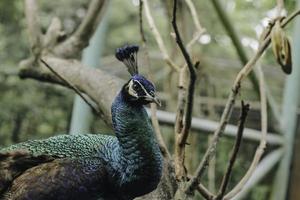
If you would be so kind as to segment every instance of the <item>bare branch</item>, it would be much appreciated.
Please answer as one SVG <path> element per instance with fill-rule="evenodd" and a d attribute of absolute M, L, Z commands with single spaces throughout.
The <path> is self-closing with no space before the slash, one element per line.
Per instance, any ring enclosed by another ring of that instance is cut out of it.
<path fill-rule="evenodd" d="M 206 188 L 201 184 L 199 184 L 197 188 L 197 190 L 205 199 L 209 200 L 213 199 L 215 195 L 213 194 Z"/>
<path fill-rule="evenodd" d="M 141 39 L 144 45 L 147 41 L 146 40 L 143 24 L 143 0 L 139 0 L 139 27 L 141 38 Z"/>
<path fill-rule="evenodd" d="M 189 41 L 185 48 L 189 49 L 191 48 L 193 44 L 195 44 L 200 37 L 206 30 L 202 27 L 198 18 L 198 15 L 194 5 L 192 1 L 193 0 L 185 0 L 185 1 L 188 6 L 190 10 L 193 21 L 196 28 L 196 32 L 195 32 L 193 37 L 190 42 Z"/>
<path fill-rule="evenodd" d="M 229 17 L 224 10 L 220 4 L 219 0 L 213 0 L 211 1 L 215 9 L 224 28 L 227 32 L 229 37 L 230 37 L 237 54 L 242 64 L 245 65 L 248 61 L 249 59 L 246 52 L 234 27 L 231 22 Z M 274 124 L 279 124 L 280 118 L 280 116 L 275 103 L 273 99 L 274 99 L 271 93 L 268 90 L 267 95 L 267 101 L 272 114 L 273 115 L 275 120 Z M 249 73 L 249 78 L 253 85 L 254 89 L 257 93 L 259 96 L 259 86 L 258 81 L 259 83 L 258 77 L 259 75 L 254 72 Z M 266 30 L 266 35 L 268 35 L 270 30 L 273 27 L 268 27 Z"/>
<path fill-rule="evenodd" d="M 41 39 L 42 35 L 40 26 L 38 18 L 38 8 L 36 0 L 25 0 L 25 13 L 26 19 L 29 35 L 30 43 L 32 52 L 36 58 L 39 54 L 40 55 L 42 48 L 42 43 Z"/>
<path fill-rule="evenodd" d="M 179 76 L 178 88 L 177 107 L 176 112 L 175 127 L 175 131 L 176 135 L 181 133 L 183 126 L 183 118 L 185 110 L 186 100 L 187 81 L 188 80 L 187 73 L 187 66 L 185 65 L 180 69 Z"/>
<path fill-rule="evenodd" d="M 238 192 L 242 190 L 243 187 L 249 179 L 253 173 L 261 158 L 264 152 L 266 146 L 267 126 L 267 105 L 266 100 L 265 83 L 264 76 L 262 70 L 260 66 L 257 66 L 256 70 L 257 69 L 259 76 L 261 105 L 261 118 L 262 134 L 261 138 L 260 143 L 256 151 L 255 155 L 251 164 L 248 170 L 245 175 L 241 180 L 229 193 L 225 195 L 225 199 L 230 199 L 235 196 Z"/>
<path fill-rule="evenodd" d="M 65 36 L 63 31 L 62 30 L 62 25 L 60 19 L 56 17 L 54 17 L 51 22 L 43 39 L 43 48 L 44 48 L 51 51 L 58 42 L 59 40 L 62 36 Z"/>
<path fill-rule="evenodd" d="M 237 158 L 237 156 L 241 143 L 244 129 L 244 125 L 248 114 L 249 108 L 249 104 L 246 104 L 246 106 L 242 100 L 241 105 L 242 103 L 241 112 L 241 113 L 238 126 L 238 130 L 236 139 L 230 158 L 225 174 L 223 177 L 222 181 L 216 200 L 222 200 L 225 194 L 226 189 L 228 185 L 231 174 L 233 167 L 234 164 Z"/>
<path fill-rule="evenodd" d="M 83 20 L 76 31 L 73 36 L 78 38 L 81 40 L 88 40 L 93 34 L 95 30 L 98 25 L 100 18 L 101 12 L 104 6 L 105 2 L 105 0 L 91 0 L 91 1 L 88 8 L 87 13 Z"/>
<path fill-rule="evenodd" d="M 152 123 L 157 139 L 160 149 L 162 153 L 165 158 L 170 159 L 171 157 L 167 147 L 162 136 L 159 124 L 156 113 L 157 111 L 157 105 L 153 103 L 150 104 L 151 112 L 151 119 Z M 143 27 L 143 2 L 144 1 L 140 0 L 139 11 L 139 21 L 140 33 L 142 41 L 144 51 L 145 55 L 145 59 L 147 64 L 148 74 L 149 78 L 152 79 L 152 74 L 150 71 L 150 63 L 149 54 L 147 46 L 146 39 Z"/>
<path fill-rule="evenodd" d="M 209 146 L 205 154 L 196 171 L 195 175 L 189 182 L 186 189 L 186 194 L 192 194 L 195 189 L 200 182 L 201 176 L 202 178 L 203 173 L 208 165 L 210 159 L 214 156 L 216 148 L 219 138 L 223 133 L 232 111 L 240 86 L 242 80 L 250 73 L 254 66 L 257 61 L 261 56 L 270 43 L 270 36 L 269 34 L 259 47 L 256 53 L 248 62 L 242 69 L 238 74 L 235 80 L 233 85 L 232 90 L 229 96 L 224 110 L 221 119 L 220 124 L 217 130 L 215 131 L 213 141 Z M 286 26 L 294 17 L 300 14 L 300 10 L 298 10 L 293 13 L 287 18 L 281 22 L 282 27 Z"/>
<path fill-rule="evenodd" d="M 189 71 L 190 75 L 189 73 L 190 78 L 188 87 L 187 108 L 185 114 L 184 122 L 183 124 L 184 126 L 182 132 L 183 133 L 181 137 L 182 137 L 181 145 L 184 145 L 186 141 L 191 124 L 192 112 L 193 106 L 194 88 L 195 90 L 196 73 L 195 68 L 197 68 L 200 62 L 196 62 L 194 66 L 188 53 L 183 44 L 180 34 L 178 30 L 176 19 L 177 4 L 177 0 L 174 1 L 173 17 L 172 22 L 173 28 L 175 32 L 176 37 L 176 41 L 186 61 Z"/>
<path fill-rule="evenodd" d="M 77 93 L 85 102 L 86 103 L 87 103 L 94 112 L 100 116 L 100 112 L 97 107 L 94 107 L 90 102 L 81 92 L 81 90 L 80 92 L 78 88 L 77 88 L 71 83 L 59 74 L 46 62 L 42 59 L 41 58 L 41 62 L 54 74 L 60 79 L 68 86 L 76 92 L 74 93 Z"/>
<path fill-rule="evenodd" d="M 185 156 L 184 153 L 185 143 L 184 145 L 180 145 L 181 141 L 180 135 L 182 132 L 184 122 L 183 121 L 185 110 L 186 102 L 187 82 L 188 79 L 187 74 L 187 67 L 186 65 L 180 69 L 178 90 L 177 105 L 175 123 L 175 154 L 174 158 L 175 170 L 176 180 L 181 180 L 185 177 L 186 173 L 184 165 L 184 160 Z"/>
<path fill-rule="evenodd" d="M 80 53 L 84 47 L 88 46 L 89 40 L 92 36 L 101 19 L 105 5 L 107 1 L 105 0 L 91 0 L 86 15 L 77 29 L 67 40 L 55 47 L 54 51 L 55 55 L 66 58 L 74 57 Z"/>
<path fill-rule="evenodd" d="M 148 0 L 142 0 L 144 5 L 145 10 L 145 14 L 151 31 L 156 41 L 166 63 L 173 69 L 178 72 L 180 68 L 171 60 L 169 56 L 166 48 L 162 38 L 157 28 L 153 18 L 151 14 L 148 2 Z"/>
<path fill-rule="evenodd" d="M 84 66 L 79 62 L 75 60 L 66 60 L 58 58 L 47 56 L 43 56 L 43 60 L 45 60 L 55 71 L 66 79 L 82 92 L 86 94 L 93 102 L 95 102 L 103 115 L 102 117 L 107 124 L 111 126 L 111 113 L 110 109 L 112 102 L 116 95 L 118 91 L 121 86 L 126 82 L 101 70 L 91 68 Z M 32 67 L 25 67 L 22 71 L 26 69 L 26 73 L 23 73 L 23 78 L 27 78 L 28 74 L 32 78 L 40 80 L 46 77 L 43 81 L 51 82 L 60 84 L 66 86 L 66 84 L 48 70 L 43 70 L 44 67 L 40 66 Z M 108 91 L 107 88 L 111 88 Z"/>
<path fill-rule="evenodd" d="M 182 180 L 186 177 L 186 173 L 184 167 L 184 159 L 186 140 L 187 140 L 191 125 L 194 94 L 196 78 L 196 73 L 195 68 L 197 68 L 199 64 L 197 61 L 195 65 L 194 66 L 191 59 L 183 43 L 178 29 L 176 20 L 177 6 L 177 0 L 174 0 L 173 15 L 172 24 L 176 37 L 176 41 L 183 55 L 189 70 L 189 81 L 187 97 L 186 108 L 185 115 L 183 119 L 183 127 L 181 131 L 180 130 L 180 134 L 176 135 L 176 143 L 175 148 L 178 150 L 175 150 L 175 160 L 180 161 L 180 163 L 176 163 L 175 166 L 180 167 L 179 169 L 175 169 L 177 178 L 180 180 Z M 181 104 L 181 102 L 177 103 Z"/>

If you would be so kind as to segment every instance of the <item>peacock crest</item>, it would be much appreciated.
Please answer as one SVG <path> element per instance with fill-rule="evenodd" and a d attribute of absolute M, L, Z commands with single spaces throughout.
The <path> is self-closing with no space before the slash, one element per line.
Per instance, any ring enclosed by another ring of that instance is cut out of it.
<path fill-rule="evenodd" d="M 138 69 L 137 54 L 139 50 L 139 46 L 135 45 L 126 45 L 122 47 L 116 49 L 115 57 L 120 61 L 124 63 L 127 68 L 129 73 L 133 76 L 138 74 Z"/>

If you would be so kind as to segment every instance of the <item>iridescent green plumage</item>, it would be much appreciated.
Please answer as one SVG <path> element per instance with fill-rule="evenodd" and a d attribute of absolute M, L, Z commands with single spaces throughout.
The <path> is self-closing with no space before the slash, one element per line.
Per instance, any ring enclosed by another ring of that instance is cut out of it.
<path fill-rule="evenodd" d="M 53 137 L 43 140 L 32 140 L 25 142 L 13 145 L 9 147 L 2 149 L 0 152 L 7 152 L 15 150 L 24 150 L 29 151 L 32 155 L 36 156 L 45 154 L 54 156 L 58 157 L 79 158 L 85 157 L 89 157 L 97 153 L 98 150 L 106 143 L 112 142 L 116 142 L 117 139 L 113 136 L 97 134 L 79 134 L 75 135 L 61 135 Z"/>

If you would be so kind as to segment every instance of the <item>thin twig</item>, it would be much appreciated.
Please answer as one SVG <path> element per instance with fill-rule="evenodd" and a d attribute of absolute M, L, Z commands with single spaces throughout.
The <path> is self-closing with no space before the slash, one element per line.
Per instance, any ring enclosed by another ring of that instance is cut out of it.
<path fill-rule="evenodd" d="M 38 15 L 38 8 L 36 0 L 25 0 L 25 13 L 26 19 L 29 35 L 30 42 L 32 53 L 33 53 L 35 58 L 36 58 L 40 55 L 42 48 L 42 38 L 41 40 L 42 34 L 41 29 L 37 15 Z"/>
<path fill-rule="evenodd" d="M 91 0 L 86 14 L 84 18 L 78 27 L 73 36 L 78 38 L 78 39 L 87 41 L 87 43 L 89 39 L 93 34 L 93 33 L 98 25 L 99 24 L 100 16 L 102 13 L 102 9 L 105 4 L 106 1 L 104 0 Z"/>
<path fill-rule="evenodd" d="M 170 159 L 171 157 L 168 149 L 166 145 L 162 136 L 159 123 L 156 115 L 157 109 L 157 105 L 153 103 L 150 104 L 151 112 L 151 119 L 155 134 L 156 134 L 157 139 L 160 149 L 162 153 L 165 158 Z M 146 39 L 143 27 L 143 2 L 144 1 L 140 0 L 139 11 L 139 26 L 142 43 L 145 55 L 145 59 L 147 64 L 148 74 L 149 78 L 152 79 L 152 74 L 150 71 L 150 62 Z"/>
<path fill-rule="evenodd" d="M 77 89 L 75 85 L 74 85 L 64 78 L 51 67 L 47 62 L 42 59 L 39 60 L 54 74 L 60 79 L 68 86 L 76 92 L 85 102 L 86 103 L 87 103 L 94 112 L 100 116 L 100 111 L 90 103 L 88 99 L 85 97 L 84 96 L 78 88 Z"/>
<path fill-rule="evenodd" d="M 143 44 L 147 42 L 146 39 L 144 30 L 143 25 L 143 0 L 139 0 L 139 27 L 141 39 L 143 43 Z"/>
<path fill-rule="evenodd" d="M 260 89 L 261 107 L 261 120 L 262 134 L 261 138 L 260 143 L 256 151 L 255 155 L 251 164 L 249 168 L 244 176 L 240 181 L 229 193 L 225 195 L 224 199 L 230 199 L 240 192 L 253 173 L 261 158 L 264 152 L 266 146 L 267 126 L 267 106 L 266 99 L 265 82 L 263 72 L 259 64 L 256 68 L 258 72 L 259 76 Z"/>
<path fill-rule="evenodd" d="M 220 200 L 223 199 L 225 192 L 229 182 L 230 177 L 232 172 L 233 166 L 237 158 L 237 156 L 239 149 L 240 148 L 243 134 L 245 122 L 248 114 L 249 108 L 249 104 L 244 104 L 243 100 L 241 103 L 241 112 L 238 126 L 238 130 L 236 139 L 230 158 L 225 174 L 223 177 L 222 181 L 216 200 Z"/>
<path fill-rule="evenodd" d="M 216 190 L 216 182 L 215 184 L 216 180 L 216 158 L 217 160 L 216 155 L 214 158 L 210 160 L 208 170 L 207 176 L 208 180 L 208 187 L 209 191 L 210 191 L 214 193 Z M 208 145 L 211 142 L 212 138 L 212 137 L 210 134 L 208 137 Z"/>
<path fill-rule="evenodd" d="M 200 63 L 197 61 L 194 66 L 188 53 L 183 44 L 180 34 L 178 30 L 176 19 L 177 4 L 177 0 L 174 0 L 173 18 L 172 21 L 173 28 L 175 32 L 176 37 L 176 41 L 184 57 L 188 67 L 190 73 L 190 77 L 188 89 L 187 106 L 185 118 L 184 122 L 183 133 L 182 138 L 181 145 L 185 144 L 188 134 L 191 125 L 191 121 L 193 105 L 194 93 L 196 77 L 196 73 L 195 68 L 197 68 Z"/>
<path fill-rule="evenodd" d="M 180 68 L 179 66 L 178 66 L 173 62 L 168 54 L 166 47 L 160 34 L 157 28 L 153 18 L 151 14 L 148 2 L 148 0 L 142 0 L 145 10 L 145 15 L 147 19 L 150 29 L 163 56 L 163 58 L 168 65 L 173 69 L 178 72 Z"/>
<path fill-rule="evenodd" d="M 270 36 L 269 34 L 259 47 L 256 53 L 240 71 L 237 76 L 232 87 L 232 90 L 229 96 L 224 110 L 222 115 L 218 129 L 215 131 L 212 143 L 209 146 L 204 156 L 197 169 L 193 178 L 189 182 L 186 188 L 185 193 L 190 194 L 196 189 L 205 170 L 208 165 L 210 159 L 214 156 L 217 144 L 220 136 L 222 135 L 230 117 L 240 86 L 242 80 L 250 73 L 254 66 L 257 61 L 261 56 L 270 43 Z M 284 27 L 295 17 L 300 14 L 300 10 L 297 10 L 288 17 L 282 21 L 281 25 Z"/>
<path fill-rule="evenodd" d="M 213 199 L 215 195 L 212 193 L 206 188 L 201 184 L 199 184 L 197 188 L 197 191 L 207 200 L 211 200 Z"/>
<path fill-rule="evenodd" d="M 205 31 L 206 30 L 202 27 L 198 18 L 198 16 L 194 3 L 193 4 L 192 0 L 185 0 L 185 1 L 188 6 L 190 10 L 193 21 L 196 28 L 196 32 L 195 32 L 193 37 L 190 41 L 186 46 L 186 47 L 188 50 L 193 46 L 191 45 L 195 44 L 200 37 Z"/>
<path fill-rule="evenodd" d="M 172 24 L 175 33 L 176 39 L 176 41 L 181 51 L 186 62 L 187 66 L 189 70 L 189 81 L 187 97 L 186 108 L 185 115 L 183 119 L 183 127 L 179 135 L 177 135 L 176 140 L 176 144 L 175 148 L 178 150 L 175 150 L 175 160 L 180 161 L 182 162 L 180 164 L 176 163 L 175 166 L 182 168 L 180 169 L 174 170 L 181 173 L 182 174 L 176 174 L 177 178 L 181 179 L 186 177 L 186 174 L 184 168 L 184 154 L 186 142 L 190 130 L 191 124 L 192 114 L 194 95 L 195 86 L 196 78 L 196 73 L 195 68 L 197 68 L 200 62 L 196 62 L 194 66 L 192 62 L 192 61 L 183 43 L 178 29 L 176 20 L 177 6 L 177 0 L 174 0 L 174 2 Z"/>

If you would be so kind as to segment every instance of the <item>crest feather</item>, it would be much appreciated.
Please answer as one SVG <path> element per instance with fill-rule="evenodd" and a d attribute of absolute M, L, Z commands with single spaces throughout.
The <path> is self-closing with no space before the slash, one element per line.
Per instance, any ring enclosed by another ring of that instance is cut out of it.
<path fill-rule="evenodd" d="M 124 63 L 128 70 L 128 71 L 132 76 L 138 74 L 137 54 L 137 53 L 139 49 L 139 46 L 135 45 L 126 45 L 123 47 L 117 48 L 116 50 L 115 57 L 120 61 Z"/>

